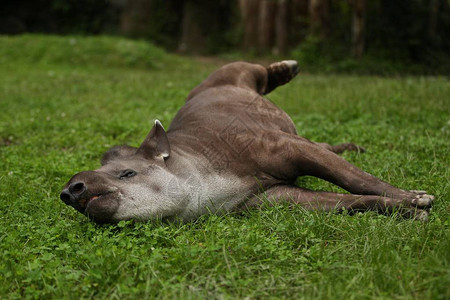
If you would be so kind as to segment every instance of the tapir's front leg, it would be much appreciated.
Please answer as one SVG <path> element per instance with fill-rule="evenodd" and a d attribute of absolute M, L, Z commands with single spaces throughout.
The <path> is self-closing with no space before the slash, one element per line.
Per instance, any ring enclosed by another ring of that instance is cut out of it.
<path fill-rule="evenodd" d="M 299 70 L 297 62 L 292 60 L 288 60 L 271 64 L 270 66 L 266 68 L 260 65 L 243 62 L 236 62 L 230 63 L 222 67 L 213 73 L 197 87 L 193 89 L 188 96 L 186 101 L 189 101 L 202 92 L 210 88 L 229 85 L 232 86 L 253 91 L 261 95 L 269 93 L 279 86 L 286 84 L 298 74 Z"/>
<path fill-rule="evenodd" d="M 258 138 L 252 146 L 256 149 L 262 149 L 266 155 L 258 155 L 255 159 L 263 170 L 268 173 L 277 178 L 292 180 L 299 176 L 306 175 L 311 175 L 326 180 L 335 184 L 354 194 L 361 195 L 371 195 L 386 196 L 392 198 L 409 201 L 413 205 L 427 206 L 431 203 L 434 197 L 425 193 L 407 191 L 393 186 L 379 179 L 372 175 L 361 170 L 333 152 L 320 145 L 298 136 L 276 131 L 278 132 L 268 132 Z"/>

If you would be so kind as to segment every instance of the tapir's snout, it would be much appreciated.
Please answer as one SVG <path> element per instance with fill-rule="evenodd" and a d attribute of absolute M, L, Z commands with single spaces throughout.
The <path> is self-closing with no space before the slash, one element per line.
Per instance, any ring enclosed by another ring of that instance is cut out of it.
<path fill-rule="evenodd" d="M 77 182 L 72 183 L 66 188 L 64 188 L 60 195 L 60 198 L 64 203 L 68 205 L 72 205 L 74 204 L 79 200 L 81 195 L 86 191 L 86 185 L 83 181 L 79 181 Z"/>
<path fill-rule="evenodd" d="M 94 171 L 84 171 L 73 176 L 60 193 L 60 199 L 66 204 L 74 208 L 81 213 L 85 214 L 92 218 L 99 223 L 110 222 L 112 221 L 112 217 L 116 211 L 118 206 L 117 193 L 116 194 L 117 188 L 110 186 L 105 178 L 100 174 Z"/>

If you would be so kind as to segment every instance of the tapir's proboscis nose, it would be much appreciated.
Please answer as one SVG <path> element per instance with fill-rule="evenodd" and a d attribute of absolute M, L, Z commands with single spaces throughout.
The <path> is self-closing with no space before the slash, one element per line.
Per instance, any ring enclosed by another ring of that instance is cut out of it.
<path fill-rule="evenodd" d="M 82 181 L 77 181 L 79 182 L 74 182 L 70 184 L 68 188 L 66 188 L 62 191 L 60 195 L 60 199 L 65 203 L 69 205 L 73 205 L 75 201 L 79 199 L 79 198 L 86 190 L 86 184 Z"/>
<path fill-rule="evenodd" d="M 66 204 L 72 207 L 79 212 L 88 216 L 95 221 L 99 223 L 104 223 L 113 222 L 112 218 L 119 205 L 116 195 L 117 188 L 110 184 L 101 172 L 91 171 L 84 171 L 74 175 L 60 193 L 60 199 Z"/>

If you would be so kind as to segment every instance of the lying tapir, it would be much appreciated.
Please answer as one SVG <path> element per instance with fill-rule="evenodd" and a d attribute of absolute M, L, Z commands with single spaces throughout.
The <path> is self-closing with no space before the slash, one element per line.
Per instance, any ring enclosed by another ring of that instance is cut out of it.
<path fill-rule="evenodd" d="M 113 223 L 122 220 L 180 219 L 186 221 L 210 212 L 221 214 L 258 206 L 266 199 L 271 203 L 286 201 L 296 203 L 307 209 L 364 211 L 373 210 L 382 213 L 397 211 L 408 217 L 427 219 L 429 209 L 434 197 L 423 191 L 409 191 L 397 188 L 357 168 L 336 154 L 348 150 L 364 151 L 364 149 L 351 143 L 332 146 L 325 143 L 316 143 L 297 135 L 294 124 L 285 112 L 262 96 L 290 81 L 300 71 L 296 61 L 283 61 L 272 64 L 266 68 L 260 65 L 241 62 L 227 64 L 212 74 L 189 94 L 185 104 L 176 115 L 167 133 L 159 121 L 155 121 L 153 128 L 139 147 L 119 146 L 112 148 L 103 155 L 100 168 L 93 171 L 84 171 L 73 176 L 61 192 L 60 197 L 64 202 L 99 223 Z M 314 191 L 296 186 L 296 178 L 304 175 L 311 175 L 331 182 L 352 193 L 346 194 Z"/>

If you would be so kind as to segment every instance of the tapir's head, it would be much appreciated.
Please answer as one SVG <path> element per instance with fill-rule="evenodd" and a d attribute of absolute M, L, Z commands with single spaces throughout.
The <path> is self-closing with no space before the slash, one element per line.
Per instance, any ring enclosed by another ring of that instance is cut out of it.
<path fill-rule="evenodd" d="M 81 172 L 73 176 L 63 189 L 60 195 L 62 201 L 99 223 L 111 223 L 129 219 L 144 220 L 166 216 L 173 213 L 177 206 L 177 197 L 169 191 L 171 185 L 176 179 L 166 166 L 166 161 L 170 155 L 170 145 L 164 129 L 159 121 L 155 121 L 155 125 L 139 148 L 127 146 L 118 146 L 111 149 L 104 154 L 101 160 L 102 166 L 97 170 Z"/>

